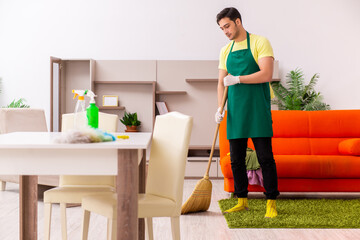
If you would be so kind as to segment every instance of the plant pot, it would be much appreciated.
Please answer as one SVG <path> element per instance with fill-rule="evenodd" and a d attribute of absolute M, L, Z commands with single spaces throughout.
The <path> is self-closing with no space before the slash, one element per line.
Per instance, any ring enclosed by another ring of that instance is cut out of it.
<path fill-rule="evenodd" d="M 137 131 L 137 126 L 126 126 L 126 128 L 125 132 L 137 132 L 138 130 Z"/>

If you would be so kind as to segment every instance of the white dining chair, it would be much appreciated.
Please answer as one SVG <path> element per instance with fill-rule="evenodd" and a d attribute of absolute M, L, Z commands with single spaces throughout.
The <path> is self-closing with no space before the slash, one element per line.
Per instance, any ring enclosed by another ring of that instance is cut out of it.
<path fill-rule="evenodd" d="M 0 134 L 15 132 L 48 132 L 47 128 L 44 110 L 43 109 L 25 108 L 0 108 Z M 7 181 L 19 183 L 19 176 L 9 175 L 0 175 L 0 190 L 3 191 L 5 190 Z"/>
<path fill-rule="evenodd" d="M 46 191 L 44 193 L 45 237 L 46 240 L 50 240 L 52 203 L 60 203 L 61 219 L 61 231 L 63 240 L 67 240 L 67 232 L 66 209 L 67 204 L 81 204 L 81 199 L 85 196 L 100 193 L 113 193 L 115 190 L 115 176 L 68 176 L 64 175 L 60 176 L 59 187 L 54 188 Z M 99 112 L 99 129 L 109 132 L 116 132 L 117 130 L 119 120 L 117 115 L 103 113 Z M 74 126 L 74 114 L 62 114 L 62 131 L 72 130 Z"/>
<path fill-rule="evenodd" d="M 180 240 L 180 218 L 183 194 L 183 189 L 185 170 L 192 126 L 193 118 L 176 112 L 172 112 L 167 114 L 157 116 L 156 118 L 152 140 L 145 194 L 138 194 L 138 218 L 145 218 L 148 239 L 153 240 L 153 232 L 152 217 L 170 217 L 171 221 L 172 235 L 174 240 Z M 84 208 L 82 238 L 83 240 L 87 239 L 89 226 L 90 212 L 94 212 L 104 216 L 108 219 L 108 239 L 116 239 L 116 228 L 117 224 L 116 219 L 117 213 L 116 209 L 117 205 L 116 194 L 112 193 L 110 194 L 101 194 L 84 197 L 82 200 L 82 208 Z"/>

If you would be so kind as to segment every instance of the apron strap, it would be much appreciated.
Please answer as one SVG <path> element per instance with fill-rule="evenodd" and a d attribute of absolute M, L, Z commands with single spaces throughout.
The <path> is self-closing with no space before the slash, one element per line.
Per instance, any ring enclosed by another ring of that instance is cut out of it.
<path fill-rule="evenodd" d="M 229 54 L 231 53 L 235 42 L 233 39 L 233 42 L 231 46 L 231 48 Z"/>
<path fill-rule="evenodd" d="M 249 34 L 247 31 L 247 49 L 250 50 L 250 41 Z"/>

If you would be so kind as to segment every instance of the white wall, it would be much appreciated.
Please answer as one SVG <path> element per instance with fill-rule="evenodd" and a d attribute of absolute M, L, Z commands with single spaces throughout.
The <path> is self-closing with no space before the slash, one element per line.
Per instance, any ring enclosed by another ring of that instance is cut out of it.
<path fill-rule="evenodd" d="M 303 69 L 308 80 L 315 73 L 320 73 L 320 80 L 316 88 L 325 96 L 325 101 L 331 105 L 332 109 L 360 109 L 360 103 L 360 49 L 359 45 L 360 33 L 360 0 L 304 0 L 300 1 L 280 0 L 229 0 L 225 1 L 211 0 L 139 0 L 135 1 L 123 0 L 64 0 L 60 1 L 46 0 L 23 1 L 19 0 L 0 0 L 0 75 L 3 92 L 0 96 L 0 105 L 8 104 L 14 98 L 24 97 L 32 107 L 44 108 L 49 115 L 49 87 L 49 56 L 68 58 L 121 59 L 198 60 L 218 60 L 219 49 L 229 41 L 219 29 L 215 20 L 216 14 L 225 7 L 234 6 L 240 10 L 245 28 L 250 32 L 265 36 L 271 41 L 276 57 L 280 62 L 280 68 L 282 79 L 288 71 L 299 67 Z"/>

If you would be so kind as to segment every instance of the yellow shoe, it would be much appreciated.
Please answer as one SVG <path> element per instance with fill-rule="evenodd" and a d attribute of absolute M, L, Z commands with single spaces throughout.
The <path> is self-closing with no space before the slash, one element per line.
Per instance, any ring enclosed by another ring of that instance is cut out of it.
<path fill-rule="evenodd" d="M 267 200 L 267 204 L 266 205 L 267 207 L 266 211 L 265 218 L 275 218 L 278 214 L 277 215 L 276 204 L 276 200 L 269 200 L 271 199 Z"/>
<path fill-rule="evenodd" d="M 238 198 L 238 204 L 236 205 L 232 208 L 225 211 L 223 212 L 225 213 L 229 213 L 241 211 L 245 210 L 249 210 L 248 201 L 248 199 L 246 198 Z"/>

